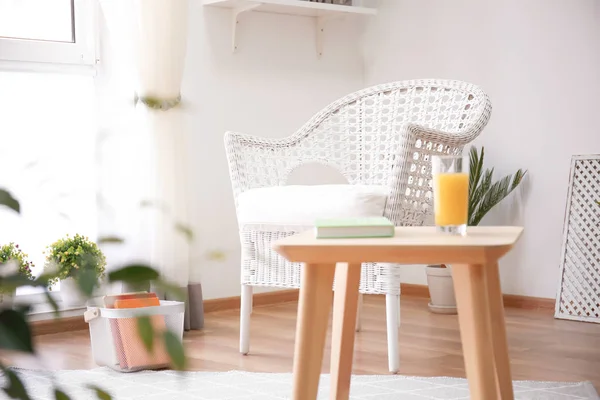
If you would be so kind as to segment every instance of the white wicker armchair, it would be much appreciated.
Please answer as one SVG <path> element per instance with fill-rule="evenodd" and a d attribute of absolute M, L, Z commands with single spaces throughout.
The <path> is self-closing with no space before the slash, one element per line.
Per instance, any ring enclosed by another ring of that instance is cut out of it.
<path fill-rule="evenodd" d="M 430 212 L 432 203 L 430 155 L 442 153 L 460 153 L 465 145 L 477 137 L 488 122 L 491 111 L 491 104 L 486 94 L 476 86 L 464 82 L 435 80 L 415 80 L 384 84 L 361 90 L 337 100 L 316 115 L 292 136 L 282 139 L 267 139 L 231 132 L 226 133 L 225 142 L 234 196 L 237 208 L 242 250 L 241 265 L 242 302 L 241 313 L 240 351 L 246 355 L 249 350 L 249 324 L 252 305 L 252 286 L 295 288 L 300 286 L 300 265 L 288 262 L 270 248 L 274 240 L 296 233 L 308 227 L 279 225 L 249 224 L 240 220 L 239 200 L 241 194 L 252 189 L 283 186 L 294 169 L 306 163 L 321 163 L 334 167 L 353 185 L 369 185 L 386 186 L 388 195 L 382 213 L 398 226 L 423 225 Z M 361 278 L 360 293 L 386 294 L 389 370 L 396 373 L 399 367 L 398 347 L 399 302 L 400 290 L 399 268 L 391 264 L 363 264 Z"/>

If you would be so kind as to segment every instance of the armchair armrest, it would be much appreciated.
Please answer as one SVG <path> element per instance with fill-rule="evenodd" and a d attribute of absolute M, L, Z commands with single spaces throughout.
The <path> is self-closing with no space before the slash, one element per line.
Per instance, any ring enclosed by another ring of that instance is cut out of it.
<path fill-rule="evenodd" d="M 414 124 L 407 124 L 402 134 L 404 138 L 403 143 L 397 154 L 389 180 L 390 193 L 384 213 L 396 226 L 417 226 L 425 224 L 432 211 L 433 206 L 431 161 L 430 157 L 448 152 L 452 154 L 462 151 L 463 147 L 473 141 L 480 133 L 483 128 L 478 121 L 457 131 L 443 131 Z"/>
<path fill-rule="evenodd" d="M 284 183 L 286 178 L 288 169 L 296 162 L 287 147 L 294 145 L 294 136 L 282 139 L 270 139 L 230 131 L 225 134 L 225 146 L 229 169 L 236 205 L 239 194 L 249 189 L 280 185 Z"/>

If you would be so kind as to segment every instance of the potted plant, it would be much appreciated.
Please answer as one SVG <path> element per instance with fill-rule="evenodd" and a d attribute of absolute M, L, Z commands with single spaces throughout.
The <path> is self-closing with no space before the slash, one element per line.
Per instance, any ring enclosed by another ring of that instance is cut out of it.
<path fill-rule="evenodd" d="M 484 160 L 484 146 L 479 153 L 476 147 L 472 147 L 469 156 L 470 160 L 468 226 L 476 226 L 490 210 L 511 193 L 522 181 L 528 171 L 519 169 L 516 173 L 508 175 L 493 183 L 494 168 L 483 170 Z M 456 314 L 456 305 L 451 270 L 447 265 L 429 265 L 426 269 L 430 298 L 429 309 L 434 313 Z"/>
<path fill-rule="evenodd" d="M 21 250 L 18 245 L 12 242 L 0 247 L 0 268 L 2 268 L 2 276 L 6 276 L 16 274 L 20 275 L 30 280 L 34 279 L 32 272 L 34 266 L 32 262 L 28 260 L 28 255 Z M 14 297 L 14 290 L 9 290 L 0 288 L 0 308 L 7 308 L 12 306 L 12 301 Z"/>
<path fill-rule="evenodd" d="M 49 282 L 50 287 L 60 281 L 61 283 L 60 292 L 63 304 L 67 307 L 85 306 L 86 298 L 81 289 L 79 279 L 83 274 L 93 275 L 97 286 L 99 280 L 104 274 L 106 266 L 106 260 L 104 255 L 96 243 L 81 235 L 77 234 L 72 237 L 68 235 L 64 238 L 60 239 L 48 247 L 46 253 L 45 268 L 47 271 L 51 270 L 54 277 Z"/>

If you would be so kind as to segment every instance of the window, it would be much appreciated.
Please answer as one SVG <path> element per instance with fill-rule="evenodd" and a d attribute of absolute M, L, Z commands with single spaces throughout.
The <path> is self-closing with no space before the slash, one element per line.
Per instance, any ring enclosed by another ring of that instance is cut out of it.
<path fill-rule="evenodd" d="M 75 36 L 73 20 L 74 8 L 74 3 L 70 0 L 0 0 L 0 37 L 4 38 L 34 40 L 67 42 L 74 43 Z"/>
<path fill-rule="evenodd" d="M 96 212 L 94 154 L 95 126 L 94 122 L 95 92 L 93 74 L 96 62 L 96 0 L 0 0 L 0 111 L 0 186 L 11 191 L 21 203 L 21 215 L 0 208 L 0 243 L 17 242 L 34 263 L 36 276 L 43 270 L 45 247 L 67 233 L 79 233 L 94 237 L 96 232 Z M 37 290 L 30 288 L 21 288 L 17 295 L 31 294 Z"/>
<path fill-rule="evenodd" d="M 96 231 L 96 213 L 94 149 L 95 132 L 94 115 L 94 84 L 92 76 L 52 73 L 12 72 L 0 71 L 0 180 L 0 186 L 9 189 L 21 203 L 21 216 L 6 210 L 0 210 L 0 243 L 17 242 L 36 265 L 35 273 L 39 273 L 44 266 L 44 248 L 67 233 L 80 233 L 94 238 Z M 32 290 L 26 289 L 17 294 L 23 294 Z"/>
<path fill-rule="evenodd" d="M 0 60 L 5 61 L 34 62 L 90 66 L 96 63 L 95 47 L 95 30 L 96 2 L 92 0 L 0 0 Z"/>

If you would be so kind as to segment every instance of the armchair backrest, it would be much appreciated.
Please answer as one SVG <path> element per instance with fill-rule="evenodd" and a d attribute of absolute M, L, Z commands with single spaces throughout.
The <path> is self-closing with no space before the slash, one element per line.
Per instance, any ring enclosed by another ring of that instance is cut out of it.
<path fill-rule="evenodd" d="M 476 138 L 486 125 L 491 113 L 491 104 L 487 95 L 475 85 L 457 81 L 433 80 L 414 80 L 389 83 L 367 88 L 346 96 L 334 102 L 313 117 L 294 135 L 281 139 L 265 139 L 228 131 L 225 138 L 230 171 L 236 204 L 238 195 L 249 189 L 268 186 L 284 185 L 293 170 L 306 163 L 321 163 L 337 169 L 351 184 L 386 185 L 391 189 L 385 212 L 397 225 L 422 225 L 432 206 L 430 155 L 435 154 L 459 154 L 464 146 Z"/>
<path fill-rule="evenodd" d="M 389 185 L 392 170 L 400 157 L 413 159 L 416 163 L 434 153 L 454 153 L 462 151 L 463 146 L 475 139 L 487 123 L 491 112 L 491 104 L 486 94 L 475 85 L 456 81 L 432 80 L 414 80 L 389 83 L 364 89 L 339 99 L 316 115 L 291 137 L 286 139 L 291 158 L 297 158 L 297 165 L 290 165 L 291 169 L 308 162 L 318 162 L 335 167 L 353 184 Z M 415 170 L 415 178 L 421 178 L 420 170 Z"/>

